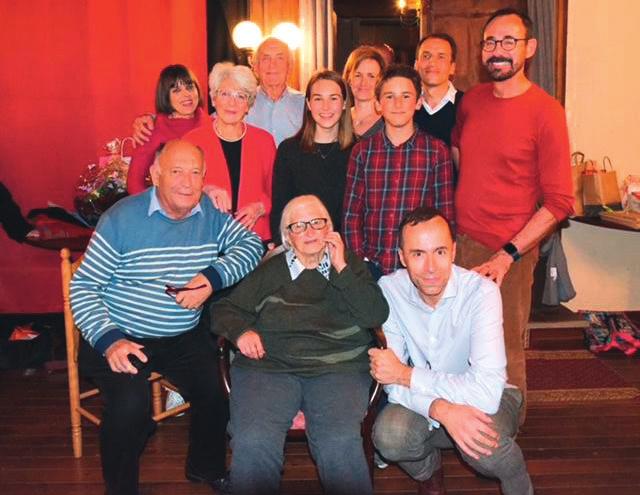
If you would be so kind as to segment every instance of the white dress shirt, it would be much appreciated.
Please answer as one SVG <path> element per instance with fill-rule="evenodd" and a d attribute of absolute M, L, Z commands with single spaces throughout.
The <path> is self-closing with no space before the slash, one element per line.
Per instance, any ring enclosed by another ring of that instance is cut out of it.
<path fill-rule="evenodd" d="M 450 80 L 448 83 L 448 90 L 438 104 L 433 108 L 430 107 L 425 96 L 423 91 L 422 95 L 423 97 L 423 106 L 425 110 L 429 115 L 433 115 L 442 109 L 446 104 L 450 102 L 455 105 L 455 101 L 457 90 L 453 85 Z"/>
<path fill-rule="evenodd" d="M 428 419 L 433 427 L 440 427 L 429 415 L 430 406 L 435 399 L 441 398 L 453 403 L 473 406 L 488 414 L 493 414 L 497 412 L 506 382 L 506 358 L 503 333 L 501 296 L 497 285 L 474 272 L 453 265 L 451 275 L 442 297 L 434 309 L 424 302 L 409 277 L 407 270 L 401 269 L 380 279 L 379 284 L 390 306 L 390 316 L 383 326 L 389 348 L 393 350 L 401 361 L 413 367 L 410 387 L 395 384 L 385 386 L 391 403 L 401 404 Z"/>

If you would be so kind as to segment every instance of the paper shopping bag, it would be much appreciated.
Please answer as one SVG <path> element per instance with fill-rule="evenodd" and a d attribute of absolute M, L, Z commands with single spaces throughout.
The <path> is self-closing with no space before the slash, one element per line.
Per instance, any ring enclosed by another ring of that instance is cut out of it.
<path fill-rule="evenodd" d="M 582 173 L 582 185 L 583 189 L 582 194 L 585 216 L 598 216 L 599 212 L 605 210 L 622 210 L 621 200 L 616 173 L 612 166 L 610 159 L 605 156 L 603 160 L 603 168 L 594 167 L 589 164 Z M 606 168 L 608 163 L 609 169 Z"/>

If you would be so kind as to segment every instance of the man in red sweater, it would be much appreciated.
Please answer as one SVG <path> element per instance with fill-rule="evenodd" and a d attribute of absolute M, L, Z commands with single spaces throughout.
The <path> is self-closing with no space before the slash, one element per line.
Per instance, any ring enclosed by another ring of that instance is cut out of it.
<path fill-rule="evenodd" d="M 556 225 L 571 213 L 573 203 L 567 126 L 564 111 L 560 104 L 527 78 L 524 70 L 526 61 L 535 55 L 537 40 L 531 37 L 532 24 L 528 16 L 512 9 L 496 11 L 484 25 L 482 47 L 482 61 L 493 82 L 479 85 L 468 92 L 462 100 L 452 138 L 452 153 L 460 174 L 455 199 L 458 231 L 456 264 L 473 269 L 501 286 L 508 381 L 519 388 L 526 398 L 526 381 L 524 339 L 531 303 L 531 290 L 539 243 Z M 524 422 L 526 400 L 521 409 L 520 424 Z"/>

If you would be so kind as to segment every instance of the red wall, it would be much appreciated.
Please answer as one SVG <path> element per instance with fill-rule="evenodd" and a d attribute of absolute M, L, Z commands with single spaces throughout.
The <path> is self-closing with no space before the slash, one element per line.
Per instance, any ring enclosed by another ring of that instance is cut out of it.
<path fill-rule="evenodd" d="M 184 63 L 192 68 L 206 88 L 206 0 L 0 0 L 0 47 L 0 107 L 5 120 L 0 131 L 0 179 L 10 190 L 25 214 L 32 208 L 46 206 L 49 201 L 68 207 L 72 205 L 73 187 L 81 171 L 96 159 L 97 153 L 107 140 L 130 134 L 132 117 L 153 109 L 155 81 L 161 68 L 172 63 Z M 61 300 L 57 252 L 17 244 L 0 229 L 0 313 L 61 311 Z"/>

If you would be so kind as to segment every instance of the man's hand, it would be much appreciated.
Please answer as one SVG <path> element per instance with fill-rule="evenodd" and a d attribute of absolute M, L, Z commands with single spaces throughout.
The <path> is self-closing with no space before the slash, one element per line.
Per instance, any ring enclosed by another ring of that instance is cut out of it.
<path fill-rule="evenodd" d="M 513 258 L 507 253 L 501 249 L 501 250 L 497 252 L 486 262 L 471 269 L 481 275 L 490 279 L 496 282 L 498 286 L 500 286 L 510 267 L 513 262 Z"/>
<path fill-rule="evenodd" d="M 185 309 L 196 309 L 203 305 L 204 303 L 213 292 L 213 289 L 209 281 L 202 273 L 199 273 L 184 286 L 186 288 L 198 287 L 204 285 L 205 287 L 198 289 L 183 291 L 176 294 L 176 302 Z"/>
<path fill-rule="evenodd" d="M 209 197 L 213 204 L 215 208 L 225 213 L 229 213 L 231 211 L 232 203 L 231 198 L 228 192 L 224 189 L 220 187 L 210 184 L 203 187 L 203 192 Z"/>
<path fill-rule="evenodd" d="M 148 360 L 146 355 L 141 350 L 143 346 L 134 342 L 124 339 L 119 339 L 110 345 L 105 352 L 105 356 L 112 371 L 116 373 L 122 373 L 137 374 L 138 370 L 133 366 L 129 360 L 128 355 L 133 354 L 139 358 L 142 362 L 146 363 Z"/>
<path fill-rule="evenodd" d="M 486 414 L 474 407 L 466 405 L 453 404 L 443 399 L 436 399 L 431 405 L 429 416 L 442 424 L 460 449 L 474 459 L 479 459 L 481 454 L 487 456 L 492 454 L 494 449 L 498 447 L 499 435 L 492 427 L 493 423 L 492 419 Z"/>
<path fill-rule="evenodd" d="M 375 349 L 373 348 L 368 351 L 370 358 L 370 373 L 375 380 L 385 385 L 390 384 L 395 384 L 402 385 L 406 387 L 410 387 L 412 372 L 412 368 L 402 363 L 392 349 Z"/>
<path fill-rule="evenodd" d="M 263 358 L 266 353 L 260 335 L 254 330 L 251 329 L 244 332 L 237 340 L 236 344 L 241 353 L 248 358 L 257 360 Z"/>
<path fill-rule="evenodd" d="M 133 131 L 134 147 L 137 145 L 142 145 L 149 141 L 150 137 L 155 126 L 154 117 L 150 114 L 145 114 L 134 119 L 132 127 L 133 127 Z"/>
<path fill-rule="evenodd" d="M 343 240 L 338 232 L 333 231 L 326 234 L 325 240 L 331 262 L 335 270 L 339 273 L 345 268 L 347 264 L 345 258 L 345 248 Z"/>
<path fill-rule="evenodd" d="M 236 220 L 249 230 L 253 229 L 254 226 L 258 219 L 264 214 L 265 210 L 264 205 L 260 202 L 255 202 L 244 206 L 237 211 L 234 216 Z"/>

